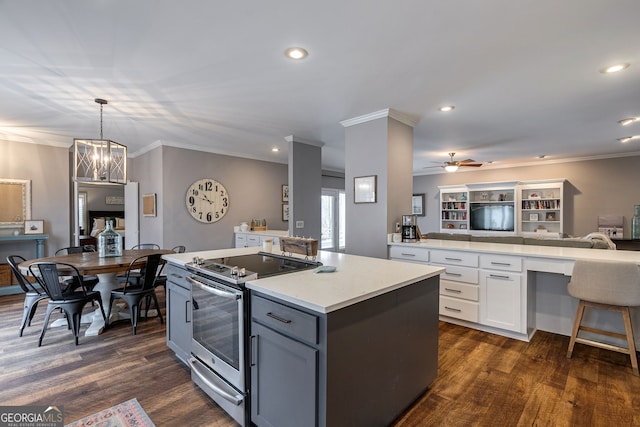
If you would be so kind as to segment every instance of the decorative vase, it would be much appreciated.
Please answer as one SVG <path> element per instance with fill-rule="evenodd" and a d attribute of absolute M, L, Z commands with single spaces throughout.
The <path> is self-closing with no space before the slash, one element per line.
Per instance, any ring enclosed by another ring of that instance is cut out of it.
<path fill-rule="evenodd" d="M 640 205 L 635 205 L 634 208 L 634 215 L 632 219 L 632 234 L 631 238 L 634 240 L 640 240 Z"/>
<path fill-rule="evenodd" d="M 113 229 L 113 221 L 106 221 L 106 225 L 105 229 L 98 237 L 98 257 L 114 257 L 122 255 L 122 236 Z"/>

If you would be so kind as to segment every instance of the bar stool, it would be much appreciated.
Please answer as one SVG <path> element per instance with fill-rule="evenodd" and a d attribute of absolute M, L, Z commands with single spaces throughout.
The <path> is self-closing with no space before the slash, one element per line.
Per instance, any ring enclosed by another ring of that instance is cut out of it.
<path fill-rule="evenodd" d="M 595 261 L 577 260 L 574 265 L 572 277 L 568 285 L 568 292 L 571 296 L 580 299 L 567 354 L 567 358 L 571 358 L 576 342 L 625 354 L 630 356 L 633 374 L 639 376 L 638 364 L 629 308 L 640 306 L 640 269 L 635 263 L 614 261 Z M 614 311 L 621 313 L 624 323 L 626 335 L 602 329 L 584 326 L 581 324 L 584 313 L 585 307 Z M 628 347 L 622 347 L 577 336 L 580 330 L 598 335 L 626 339 Z"/>

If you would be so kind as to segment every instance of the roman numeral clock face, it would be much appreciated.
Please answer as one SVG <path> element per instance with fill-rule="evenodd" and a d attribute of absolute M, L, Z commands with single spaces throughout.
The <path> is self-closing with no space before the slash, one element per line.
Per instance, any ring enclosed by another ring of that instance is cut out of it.
<path fill-rule="evenodd" d="M 228 193 L 222 184 L 213 179 L 200 179 L 192 184 L 188 189 L 186 195 L 186 207 L 189 213 L 197 220 L 204 223 L 211 223 L 219 221 L 225 215 L 228 210 L 230 205 Z"/>

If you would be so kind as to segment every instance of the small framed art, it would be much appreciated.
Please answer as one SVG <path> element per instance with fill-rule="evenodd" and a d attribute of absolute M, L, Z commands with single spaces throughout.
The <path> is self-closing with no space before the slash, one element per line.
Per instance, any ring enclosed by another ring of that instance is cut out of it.
<path fill-rule="evenodd" d="M 147 216 L 156 217 L 156 194 L 154 193 L 152 194 L 146 194 L 142 196 L 142 202 L 143 216 Z"/>
<path fill-rule="evenodd" d="M 282 185 L 282 202 L 288 202 L 289 200 L 289 186 L 287 185 Z"/>
<path fill-rule="evenodd" d="M 26 220 L 24 223 L 24 234 L 43 234 L 44 232 L 44 220 Z"/>
<path fill-rule="evenodd" d="M 354 203 L 376 203 L 377 182 L 377 178 L 376 174 L 371 176 L 354 177 Z"/>
<path fill-rule="evenodd" d="M 538 221 L 539 219 L 539 215 L 536 213 L 530 213 L 529 216 L 529 221 Z"/>
<path fill-rule="evenodd" d="M 413 194 L 412 199 L 412 214 L 419 216 L 425 216 L 425 195 L 426 194 L 423 193 L 419 194 Z"/>
<path fill-rule="evenodd" d="M 285 221 L 289 221 L 289 205 L 287 204 L 283 204 L 282 207 L 282 220 Z"/>

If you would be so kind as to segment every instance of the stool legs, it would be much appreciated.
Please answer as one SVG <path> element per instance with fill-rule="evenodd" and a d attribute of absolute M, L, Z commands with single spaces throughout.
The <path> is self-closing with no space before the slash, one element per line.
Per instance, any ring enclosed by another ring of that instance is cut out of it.
<path fill-rule="evenodd" d="M 640 377 L 636 351 L 629 307 L 626 307 L 596 303 L 580 300 L 575 319 L 567 353 L 567 358 L 571 358 L 573 351 L 576 342 L 596 347 L 614 351 L 629 355 L 631 362 L 633 374 Z M 621 334 L 613 332 L 581 325 L 586 306 L 619 312 L 622 316 L 625 328 L 625 334 Z M 628 348 L 603 343 L 589 339 L 577 337 L 580 330 L 598 334 L 622 339 L 626 339 Z"/>

